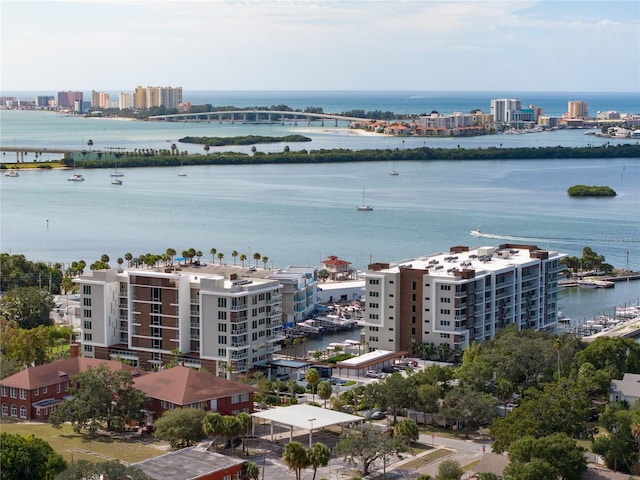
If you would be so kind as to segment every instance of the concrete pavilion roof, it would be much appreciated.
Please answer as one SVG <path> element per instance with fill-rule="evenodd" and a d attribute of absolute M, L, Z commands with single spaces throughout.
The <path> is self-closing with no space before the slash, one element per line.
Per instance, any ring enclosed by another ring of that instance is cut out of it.
<path fill-rule="evenodd" d="M 310 430 L 312 422 L 309 420 L 313 419 L 313 429 L 315 430 L 334 425 L 364 421 L 363 417 L 353 415 L 304 404 L 300 404 L 284 407 L 279 407 L 259 412 L 253 413 L 252 416 L 280 424 L 294 427 L 299 429 Z"/>

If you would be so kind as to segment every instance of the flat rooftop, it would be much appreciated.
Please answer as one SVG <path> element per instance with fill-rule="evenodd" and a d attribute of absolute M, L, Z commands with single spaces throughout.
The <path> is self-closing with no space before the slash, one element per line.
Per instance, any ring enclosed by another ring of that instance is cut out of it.
<path fill-rule="evenodd" d="M 540 249 L 534 245 L 524 245 L 508 244 L 502 248 L 494 246 L 487 246 L 461 251 L 467 247 L 452 247 L 459 249 L 455 252 L 445 252 L 389 263 L 389 268 L 381 270 L 395 272 L 403 268 L 411 268 L 421 270 L 428 270 L 430 275 L 446 278 L 453 278 L 455 271 L 474 270 L 477 276 L 485 272 L 493 272 L 514 266 L 532 264 L 538 260 L 531 256 L 531 252 L 547 252 L 550 259 L 555 258 L 560 259 L 566 255 L 557 252 Z"/>
<path fill-rule="evenodd" d="M 243 464 L 245 460 L 232 457 L 209 451 L 207 449 L 196 446 L 182 449 L 131 465 L 141 470 L 153 479 L 162 480 L 181 480 L 205 477 L 213 472 L 222 471 L 231 467 Z"/>

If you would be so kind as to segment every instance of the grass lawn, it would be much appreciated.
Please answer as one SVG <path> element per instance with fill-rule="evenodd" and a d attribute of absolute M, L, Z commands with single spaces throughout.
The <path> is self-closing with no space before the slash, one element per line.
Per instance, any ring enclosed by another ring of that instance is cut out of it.
<path fill-rule="evenodd" d="M 403 464 L 402 467 L 404 469 L 416 469 L 432 463 L 439 459 L 449 455 L 454 451 L 442 448 L 434 451 L 434 452 L 427 454 L 409 462 Z"/>
<path fill-rule="evenodd" d="M 24 423 L 0 422 L 0 431 L 8 433 L 15 433 L 23 436 L 31 434 L 48 442 L 56 452 L 63 456 L 67 461 L 83 459 L 93 462 L 98 462 L 116 459 L 129 463 L 134 463 L 166 453 L 168 449 L 166 444 L 148 436 L 144 441 L 140 439 L 122 439 L 114 438 L 104 435 L 91 435 L 84 431 L 78 434 L 74 433 L 70 425 L 64 424 L 61 430 L 56 429 L 49 424 L 39 423 Z"/>

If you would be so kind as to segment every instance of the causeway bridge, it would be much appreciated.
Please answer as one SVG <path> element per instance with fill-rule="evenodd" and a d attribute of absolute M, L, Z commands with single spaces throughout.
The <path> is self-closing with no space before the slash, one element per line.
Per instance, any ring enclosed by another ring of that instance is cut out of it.
<path fill-rule="evenodd" d="M 341 122 L 360 122 L 369 121 L 370 119 L 333 114 L 315 113 L 294 111 L 264 110 L 255 109 L 253 110 L 235 110 L 192 113 L 194 112 L 151 116 L 147 117 L 150 120 L 209 122 L 214 121 L 220 123 L 225 122 L 234 123 L 236 122 L 244 124 L 249 123 L 284 124 L 286 121 L 298 126 L 298 121 L 305 122 L 310 125 L 312 121 L 320 121 L 323 127 L 325 120 L 333 121 L 336 127 Z"/>

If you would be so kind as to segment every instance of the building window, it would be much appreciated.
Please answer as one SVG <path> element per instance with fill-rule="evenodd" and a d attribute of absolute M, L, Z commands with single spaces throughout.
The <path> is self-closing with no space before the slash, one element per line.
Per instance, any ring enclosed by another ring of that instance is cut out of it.
<path fill-rule="evenodd" d="M 39 417 L 41 412 L 40 408 L 36 408 L 36 416 L 38 416 Z"/>
<path fill-rule="evenodd" d="M 91 286 L 89 285 L 83 285 L 83 294 L 86 295 L 91 295 Z"/>
<path fill-rule="evenodd" d="M 27 410 L 25 406 L 21 406 L 20 409 L 20 418 L 25 419 L 27 418 Z"/>
<path fill-rule="evenodd" d="M 224 335 L 219 335 L 218 338 L 218 343 L 222 345 L 228 344 L 227 343 L 227 337 Z"/>
<path fill-rule="evenodd" d="M 61 391 L 61 384 L 59 383 L 57 384 L 56 385 L 56 393 L 60 393 Z"/>
<path fill-rule="evenodd" d="M 17 391 L 15 387 L 10 387 L 10 397 L 13 398 L 17 398 Z"/>
<path fill-rule="evenodd" d="M 375 291 L 369 291 L 369 296 L 372 297 L 379 297 L 379 292 Z"/>
<path fill-rule="evenodd" d="M 218 311 L 218 319 L 221 320 L 226 320 L 227 318 L 227 312 L 225 311 Z"/>
<path fill-rule="evenodd" d="M 26 390 L 21 388 L 19 391 L 19 396 L 21 400 L 26 400 Z"/>
<path fill-rule="evenodd" d="M 43 386 L 42 388 L 43 394 L 46 394 L 48 392 L 48 388 L 47 386 Z"/>
<path fill-rule="evenodd" d="M 380 282 L 379 279 L 369 279 L 369 285 L 379 285 Z"/>
<path fill-rule="evenodd" d="M 3 403 L 2 406 L 2 416 L 8 416 L 8 405 L 5 403 Z"/>
<path fill-rule="evenodd" d="M 92 329 L 92 322 L 90 321 L 84 321 L 83 323 L 83 327 L 85 330 L 89 330 Z"/>
<path fill-rule="evenodd" d="M 369 308 L 379 308 L 379 304 L 375 303 L 369 303 Z"/>
<path fill-rule="evenodd" d="M 218 356 L 222 357 L 226 357 L 226 349 L 224 348 L 219 348 L 218 351 Z"/>
<path fill-rule="evenodd" d="M 6 386 L 2 386 L 1 389 L 1 394 L 3 397 L 7 397 L 8 395 L 8 388 Z"/>
<path fill-rule="evenodd" d="M 34 392 L 34 396 L 38 396 L 39 394 L 39 388 L 35 388 Z"/>
<path fill-rule="evenodd" d="M 154 302 L 161 302 L 161 289 L 158 287 L 152 287 L 150 292 L 151 296 L 151 301 Z"/>
<path fill-rule="evenodd" d="M 83 305 L 89 307 L 91 307 L 91 298 L 89 297 L 84 297 L 83 300 Z"/>
<path fill-rule="evenodd" d="M 227 304 L 227 299 L 225 298 L 218 298 L 218 307 L 221 308 L 226 308 Z"/>
<path fill-rule="evenodd" d="M 221 332 L 227 332 L 227 325 L 225 324 L 218 324 L 218 331 Z M 221 313 L 225 313 L 223 312 L 218 312 Z"/>
<path fill-rule="evenodd" d="M 12 404 L 11 407 L 11 416 L 13 417 L 17 417 L 17 406 L 14 404 Z"/>
<path fill-rule="evenodd" d="M 93 351 L 93 347 L 94 346 L 85 344 L 83 347 L 83 351 L 88 353 L 92 353 Z"/>
<path fill-rule="evenodd" d="M 83 317 L 86 318 L 91 318 L 91 310 L 89 309 L 84 309 L 83 312 Z"/>
<path fill-rule="evenodd" d="M 90 333 L 84 333 L 84 340 L 87 341 L 92 341 L 92 334 Z"/>

